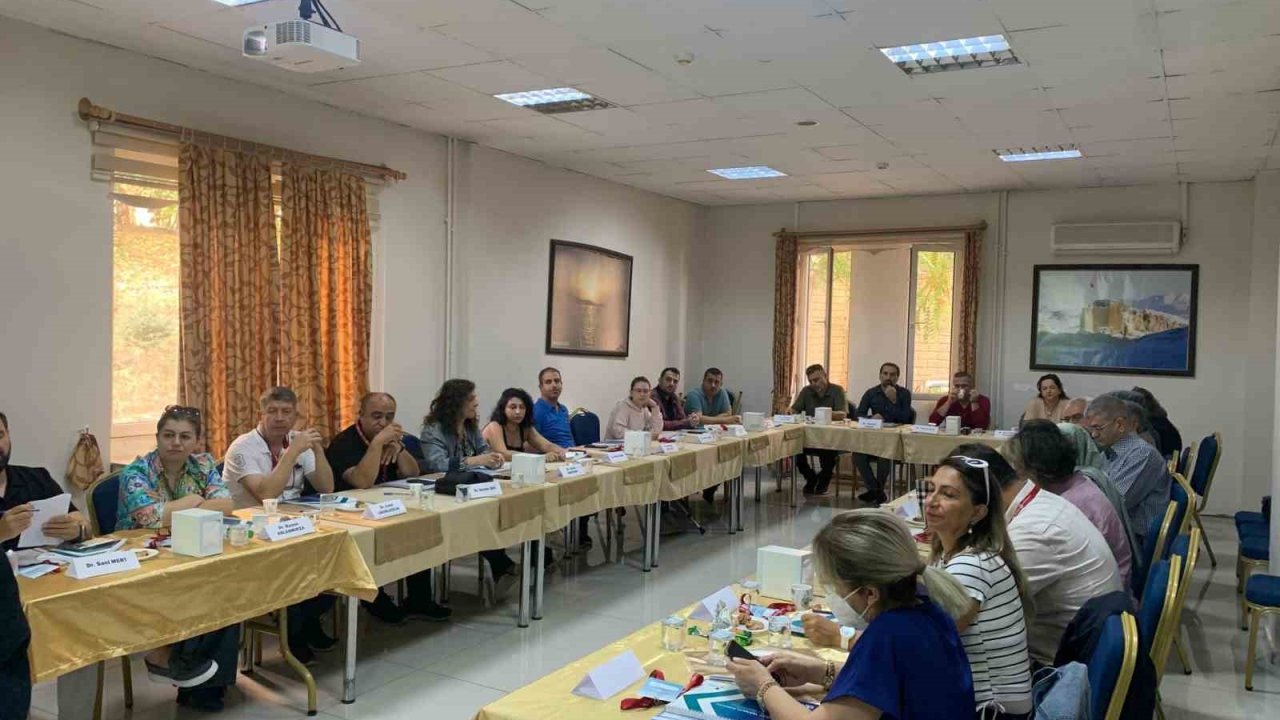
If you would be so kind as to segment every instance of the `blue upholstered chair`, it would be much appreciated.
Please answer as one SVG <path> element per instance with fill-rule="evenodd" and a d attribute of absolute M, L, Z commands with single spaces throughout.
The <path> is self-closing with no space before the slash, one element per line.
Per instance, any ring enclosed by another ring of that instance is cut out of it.
<path fill-rule="evenodd" d="M 1280 612 L 1280 576 L 1258 574 L 1249 578 L 1245 593 L 1245 601 L 1249 619 L 1249 640 L 1246 660 L 1245 687 L 1249 692 L 1253 690 L 1252 678 L 1256 652 L 1256 639 L 1259 622 L 1263 615 Z"/>
<path fill-rule="evenodd" d="M 1139 648 L 1139 634 L 1134 616 L 1127 612 L 1107 618 L 1093 652 L 1087 663 L 1091 702 L 1091 717 L 1097 720 L 1118 720 L 1136 668 Z"/>

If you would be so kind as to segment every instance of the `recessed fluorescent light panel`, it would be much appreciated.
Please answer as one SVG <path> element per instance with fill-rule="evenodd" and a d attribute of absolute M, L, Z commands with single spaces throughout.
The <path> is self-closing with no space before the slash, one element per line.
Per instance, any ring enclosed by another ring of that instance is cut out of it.
<path fill-rule="evenodd" d="M 1061 146 L 1050 146 L 1039 148 L 1014 148 L 994 151 L 1003 162 L 1021 162 L 1081 158 L 1084 154 L 1074 145 L 1063 145 Z"/>
<path fill-rule="evenodd" d="M 730 180 L 762 179 L 762 178 L 785 177 L 786 173 L 781 172 L 775 169 L 765 166 L 752 166 L 750 167 L 744 167 L 713 169 L 707 171 L 711 173 Z"/>
<path fill-rule="evenodd" d="M 570 87 L 497 94 L 494 97 L 512 104 L 533 109 L 545 114 L 554 114 L 602 109 L 616 107 L 604 100 Z"/>
<path fill-rule="evenodd" d="M 957 70 L 973 69 L 1016 64 L 1021 63 L 1002 34 L 884 48 L 879 49 L 907 75 L 918 75 Z"/>
<path fill-rule="evenodd" d="M 215 0 L 215 2 L 232 7 L 237 7 L 265 2 L 268 0 Z"/>

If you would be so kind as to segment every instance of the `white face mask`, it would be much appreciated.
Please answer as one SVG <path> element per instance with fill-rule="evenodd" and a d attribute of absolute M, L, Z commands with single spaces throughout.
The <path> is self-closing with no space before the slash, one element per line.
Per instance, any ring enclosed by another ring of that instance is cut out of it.
<path fill-rule="evenodd" d="M 827 597 L 828 603 L 837 620 L 841 625 L 851 627 L 859 631 L 865 630 L 869 622 L 862 613 L 851 606 L 845 598 L 857 592 L 857 589 L 844 596 L 839 596 L 833 587 L 827 586 Z"/>

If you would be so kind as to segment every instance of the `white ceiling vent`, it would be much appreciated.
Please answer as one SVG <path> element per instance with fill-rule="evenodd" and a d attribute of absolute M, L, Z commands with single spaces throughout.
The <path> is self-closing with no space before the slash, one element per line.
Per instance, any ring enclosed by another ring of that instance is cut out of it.
<path fill-rule="evenodd" d="M 1175 221 L 1157 222 L 1133 222 L 1077 224 L 1054 224 L 1051 228 L 1051 247 L 1054 254 L 1065 255 L 1071 254 L 1080 255 L 1094 254 L 1102 255 L 1176 255 L 1181 249 L 1181 224 Z"/>

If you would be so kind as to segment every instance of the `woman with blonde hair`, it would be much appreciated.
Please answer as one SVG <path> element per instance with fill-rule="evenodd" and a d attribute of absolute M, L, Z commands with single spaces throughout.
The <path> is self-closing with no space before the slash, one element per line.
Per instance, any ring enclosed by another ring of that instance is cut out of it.
<path fill-rule="evenodd" d="M 1006 526 L 1000 489 L 993 479 L 987 461 L 967 455 L 962 445 L 953 456 L 942 460 L 930 481 L 924 512 L 932 536 L 931 563 L 944 569 L 959 581 L 968 596 L 968 610 L 955 619 L 972 671 L 977 709 L 982 717 L 1026 718 L 1032 709 L 1030 664 L 1026 619 L 1032 603 Z"/>
<path fill-rule="evenodd" d="M 954 620 L 970 610 L 970 601 L 963 588 L 944 570 L 921 563 L 911 534 L 903 520 L 879 509 L 858 509 L 835 516 L 813 539 L 816 578 L 826 586 L 827 601 L 840 623 L 859 631 L 846 661 L 840 663 L 794 654 L 775 654 L 758 662 L 729 659 L 728 666 L 743 693 L 756 699 L 773 720 L 867 720 L 884 719 L 944 720 L 973 716 L 975 704 L 972 676 Z M 785 689 L 811 683 L 819 684 L 828 691 L 821 705 L 811 712 Z"/>

